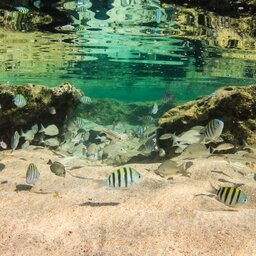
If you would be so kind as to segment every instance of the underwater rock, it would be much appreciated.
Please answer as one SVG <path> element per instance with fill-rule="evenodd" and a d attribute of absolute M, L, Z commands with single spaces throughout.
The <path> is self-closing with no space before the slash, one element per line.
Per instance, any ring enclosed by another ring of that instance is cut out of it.
<path fill-rule="evenodd" d="M 188 130 L 192 127 L 198 125 L 206 125 L 211 119 L 218 118 L 224 122 L 224 127 L 223 134 L 220 136 L 225 140 L 223 141 L 231 143 L 234 145 L 243 145 L 245 140 L 249 144 L 256 144 L 256 122 L 255 118 L 256 114 L 256 85 L 252 85 L 245 87 L 240 87 L 232 86 L 224 87 L 218 90 L 213 94 L 209 96 L 204 96 L 192 101 L 188 102 L 183 105 L 173 108 L 167 112 L 160 118 L 158 122 L 162 129 L 158 129 L 158 138 L 163 134 L 168 133 L 174 133 L 178 134 Z M 168 152 L 170 152 L 170 145 L 165 140 L 158 140 L 159 146 Z"/>
<path fill-rule="evenodd" d="M 1 106 L 0 113 L 0 134 L 2 139 L 6 139 L 6 141 L 10 141 L 10 137 L 14 134 L 15 131 L 20 131 L 20 129 L 27 130 L 35 124 L 42 124 L 46 126 L 50 124 L 54 124 L 60 127 L 63 126 L 64 121 L 70 116 L 75 108 L 79 103 L 79 99 L 82 94 L 80 91 L 67 82 L 57 87 L 51 88 L 45 86 L 29 84 L 20 86 L 6 85 L 0 85 L 0 102 Z M 19 108 L 13 102 L 13 97 L 18 94 L 23 95 L 26 100 L 26 106 Z M 49 107 L 54 107 L 56 110 L 56 114 L 52 115 L 49 110 Z"/>

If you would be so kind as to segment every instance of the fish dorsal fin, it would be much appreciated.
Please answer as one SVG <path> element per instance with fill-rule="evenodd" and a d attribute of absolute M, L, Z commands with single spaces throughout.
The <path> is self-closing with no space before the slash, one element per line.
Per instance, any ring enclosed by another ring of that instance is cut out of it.
<path fill-rule="evenodd" d="M 20 137 L 24 137 L 25 134 L 23 130 L 21 128 L 20 133 Z"/>

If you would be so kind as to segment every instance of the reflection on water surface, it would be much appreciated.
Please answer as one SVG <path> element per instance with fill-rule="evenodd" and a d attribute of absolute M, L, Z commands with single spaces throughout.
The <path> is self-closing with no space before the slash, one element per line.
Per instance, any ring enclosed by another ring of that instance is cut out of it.
<path fill-rule="evenodd" d="M 69 81 L 86 92 L 89 96 L 99 98 L 107 97 L 114 98 L 124 101 L 151 101 L 160 99 L 166 90 L 172 90 L 178 102 L 182 102 L 193 99 L 203 94 L 210 94 L 218 88 L 225 85 L 246 85 L 255 82 L 255 39 L 252 33 L 252 23 L 249 17 L 236 18 L 221 16 L 204 10 L 188 8 L 174 5 L 161 4 L 157 1 L 124 0 L 114 1 L 97 1 L 79 0 L 77 1 L 56 1 L 50 5 L 36 0 L 24 7 L 28 9 L 26 14 L 21 13 L 13 6 L 1 6 L 0 19 L 0 83 L 20 84 L 25 83 L 46 84 L 50 86 L 56 86 L 64 81 Z"/>

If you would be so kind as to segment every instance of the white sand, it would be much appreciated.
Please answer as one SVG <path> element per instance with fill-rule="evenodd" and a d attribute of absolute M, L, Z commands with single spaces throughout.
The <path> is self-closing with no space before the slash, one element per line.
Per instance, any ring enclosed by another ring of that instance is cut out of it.
<path fill-rule="evenodd" d="M 84 255 L 191 255 L 256 255 L 256 198 L 256 182 L 252 176 L 245 177 L 235 171 L 221 158 L 198 159 L 190 169 L 191 177 L 175 176 L 173 180 L 166 180 L 145 169 L 154 170 L 159 164 L 133 164 L 129 165 L 140 171 L 144 178 L 142 182 L 127 189 L 110 189 L 97 180 L 104 180 L 115 168 L 108 166 L 89 166 L 82 160 L 73 160 L 69 165 L 83 167 L 70 171 L 75 175 L 91 178 L 92 180 L 75 178 L 67 174 L 65 178 L 56 176 L 51 172 L 47 163 L 49 159 L 58 160 L 59 158 L 47 149 L 34 150 L 32 146 L 29 150 L 18 150 L 11 154 L 9 150 L 0 152 L 0 163 L 7 165 L 0 173 L 0 182 L 9 181 L 5 184 L 0 184 L 0 202 L 1 206 L 0 217 L 0 256 L 20 255 L 24 256 L 49 255 L 73 256 Z M 233 208 L 229 208 L 214 198 L 204 196 L 193 197 L 199 193 L 207 194 L 210 188 L 209 179 L 216 186 L 223 183 L 218 182 L 219 178 L 246 184 L 240 188 L 250 196 L 250 203 Z M 31 191 L 15 191 L 17 184 L 25 184 L 25 176 L 27 167 L 32 161 L 36 164 L 41 174 L 40 179 Z M 231 176 L 232 178 L 216 173 L 211 173 L 212 170 L 222 171 Z M 48 194 L 33 193 L 35 192 L 52 192 Z M 246 172 L 253 171 L 247 168 Z"/>

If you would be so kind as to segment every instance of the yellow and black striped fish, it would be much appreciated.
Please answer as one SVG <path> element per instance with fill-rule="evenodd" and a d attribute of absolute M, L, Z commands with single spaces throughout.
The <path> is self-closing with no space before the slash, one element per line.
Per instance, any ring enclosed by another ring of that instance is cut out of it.
<path fill-rule="evenodd" d="M 139 119 L 146 123 L 150 123 L 154 122 L 154 118 L 153 117 L 149 115 L 144 115 L 146 116 L 143 116 Z"/>
<path fill-rule="evenodd" d="M 30 163 L 32 164 L 29 164 L 26 175 L 26 182 L 29 184 L 34 184 L 38 181 L 40 174 L 35 164 L 34 163 Z"/>
<path fill-rule="evenodd" d="M 25 98 L 22 94 L 17 94 L 17 95 L 13 97 L 13 102 L 16 106 L 20 108 L 24 107 L 27 103 L 26 99 Z"/>
<path fill-rule="evenodd" d="M 208 123 L 204 129 L 204 135 L 206 138 L 213 139 L 218 139 L 221 134 L 224 126 L 224 122 L 218 119 L 213 119 Z"/>
<path fill-rule="evenodd" d="M 19 6 L 14 8 L 16 9 L 16 10 L 24 15 L 28 13 L 29 11 L 29 9 L 25 7 Z"/>
<path fill-rule="evenodd" d="M 217 196 L 218 200 L 228 206 L 234 206 L 237 204 L 242 204 L 247 202 L 248 200 L 248 199 L 245 193 L 240 190 L 240 189 L 232 187 L 222 187 L 217 190 Z"/>
<path fill-rule="evenodd" d="M 140 173 L 134 169 L 129 167 L 121 167 L 115 171 L 109 176 L 107 180 L 107 184 L 112 187 L 127 187 L 133 184 L 133 183 L 137 183 L 142 177 Z"/>

